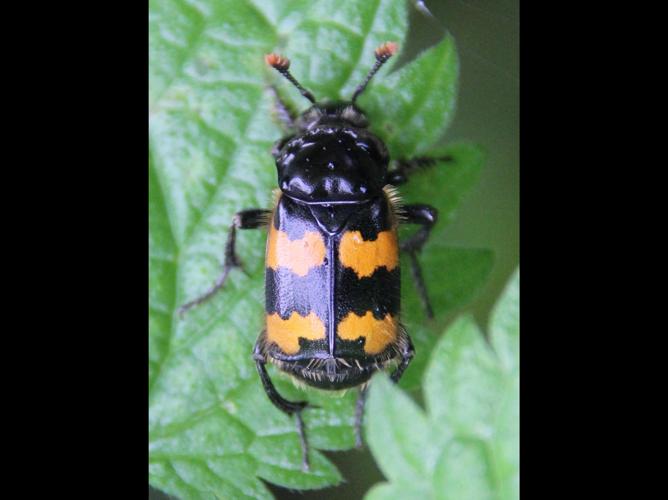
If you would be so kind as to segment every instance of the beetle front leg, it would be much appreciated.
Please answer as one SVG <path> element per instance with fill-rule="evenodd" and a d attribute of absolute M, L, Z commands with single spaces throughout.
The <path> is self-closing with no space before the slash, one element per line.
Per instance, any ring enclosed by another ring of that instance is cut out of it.
<path fill-rule="evenodd" d="M 397 186 L 404 184 L 409 180 L 410 175 L 417 171 L 435 166 L 438 162 L 449 162 L 453 160 L 452 156 L 446 155 L 447 156 L 433 157 L 424 156 L 405 160 L 398 160 L 395 162 L 393 167 L 387 174 L 385 183 Z"/>
<path fill-rule="evenodd" d="M 225 246 L 223 269 L 220 275 L 213 286 L 199 297 L 179 307 L 178 312 L 181 317 L 190 309 L 204 302 L 212 297 L 219 290 L 223 287 L 231 270 L 236 267 L 242 267 L 241 262 L 236 253 L 236 229 L 256 229 L 261 227 L 267 225 L 271 211 L 264 209 L 248 209 L 236 213 L 233 219 Z"/>
<path fill-rule="evenodd" d="M 428 318 L 433 318 L 433 310 L 428 295 L 424 281 L 421 268 L 417 256 L 428 239 L 435 224 L 438 218 L 438 212 L 436 208 L 429 205 L 419 204 L 405 205 L 403 209 L 404 215 L 404 222 L 409 223 L 418 224 L 421 226 L 419 230 L 409 238 L 400 244 L 400 249 L 408 253 L 410 260 L 412 277 L 415 282 L 417 290 L 427 314 Z"/>
<path fill-rule="evenodd" d="M 267 87 L 272 96 L 274 101 L 274 110 L 276 117 L 283 127 L 286 132 L 292 132 L 295 128 L 295 122 L 296 120 L 294 111 L 291 108 L 281 97 L 276 89 L 272 84 Z"/>

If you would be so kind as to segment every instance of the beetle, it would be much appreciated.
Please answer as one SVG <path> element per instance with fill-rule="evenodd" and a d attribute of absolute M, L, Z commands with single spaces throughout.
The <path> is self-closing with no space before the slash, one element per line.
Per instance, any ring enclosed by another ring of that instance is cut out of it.
<path fill-rule="evenodd" d="M 180 314 L 208 299 L 223 287 L 231 270 L 241 266 L 235 247 L 236 230 L 268 228 L 266 249 L 265 296 L 266 325 L 255 344 L 253 356 L 264 390 L 273 404 L 288 415 L 294 415 L 302 451 L 302 467 L 308 471 L 308 448 L 302 413 L 309 406 L 306 401 L 289 401 L 278 393 L 265 366 L 272 362 L 277 368 L 309 386 L 330 391 L 359 387 L 355 416 L 355 435 L 357 447 L 362 445 L 361 428 L 368 381 L 374 372 L 395 367 L 390 378 L 397 383 L 416 353 L 411 340 L 400 319 L 400 251 L 408 253 L 412 276 L 428 317 L 433 314 L 417 257 L 437 220 L 437 209 L 427 204 L 402 204 L 396 189 L 416 170 L 452 159 L 423 157 L 391 161 L 384 142 L 368 129 L 369 121 L 355 102 L 378 70 L 397 50 L 397 44 L 387 41 L 375 50 L 376 61 L 364 80 L 355 90 L 350 101 L 321 103 L 289 73 L 290 60 L 273 53 L 265 56 L 265 61 L 294 85 L 312 106 L 296 117 L 271 85 L 278 117 L 289 133 L 275 144 L 272 151 L 277 170 L 278 187 L 272 209 L 246 209 L 235 214 L 225 246 L 223 270 L 215 284 L 201 296 L 181 306 Z M 419 230 L 403 242 L 399 242 L 397 228 L 400 223 L 419 224 Z"/>

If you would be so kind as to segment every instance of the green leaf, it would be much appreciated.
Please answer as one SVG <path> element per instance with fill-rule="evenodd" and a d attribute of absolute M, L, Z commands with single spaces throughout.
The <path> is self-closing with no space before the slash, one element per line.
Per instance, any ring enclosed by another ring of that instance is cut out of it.
<path fill-rule="evenodd" d="M 388 482 L 375 486 L 367 495 L 367 499 L 408 498 L 460 499 L 464 498 L 513 500 L 519 497 L 519 270 L 514 274 L 495 309 L 490 327 L 494 350 L 469 316 L 465 316 L 452 325 L 439 341 L 431 356 L 424 380 L 424 393 L 427 411 L 423 411 L 386 377 L 375 377 L 368 399 L 365 432 L 370 448 Z"/>
<path fill-rule="evenodd" d="M 421 490 L 419 483 L 411 486 L 403 484 L 379 483 L 370 489 L 365 496 L 365 500 L 386 500 L 409 499 L 413 499 L 426 498 L 428 494 L 428 490 Z"/>
<path fill-rule="evenodd" d="M 373 409 L 373 425 L 366 425 L 366 437 L 378 465 L 386 477 L 403 477 L 409 479 L 423 477 L 429 472 L 429 458 L 434 452 L 427 419 L 422 410 L 405 394 L 391 387 L 391 383 L 387 377 L 376 377 L 369 404 Z M 393 393 L 393 397 L 382 398 L 382 395 Z"/>
<path fill-rule="evenodd" d="M 304 412 L 313 468 L 308 474 L 301 471 L 301 452 L 293 420 L 274 408 L 264 394 L 249 353 L 263 324 L 264 233 L 240 231 L 237 242 L 246 272 L 233 271 L 224 290 L 180 320 L 175 309 L 206 290 L 218 276 L 224 243 L 233 214 L 240 209 L 269 206 L 276 173 L 269 148 L 283 134 L 272 118 L 272 100 L 264 87 L 273 81 L 299 111 L 309 104 L 264 64 L 263 55 L 275 50 L 290 57 L 292 73 L 320 99 L 348 99 L 374 62 L 374 48 L 386 40 L 403 42 L 408 24 L 405 0 L 372 0 L 368 2 L 293 0 L 197 0 L 150 0 L 149 15 L 149 478 L 152 485 L 179 497 L 265 498 L 271 496 L 262 480 L 296 489 L 325 487 L 342 481 L 337 470 L 318 450 L 344 450 L 353 447 L 354 391 L 334 397 L 328 393 L 298 389 L 272 371 L 278 389 L 288 398 L 309 400 L 321 407 Z M 403 383 L 415 383 L 447 315 L 470 299 L 483 283 L 492 265 L 489 251 L 448 248 L 442 244 L 443 231 L 464 193 L 475 184 L 484 158 L 480 151 L 471 145 L 454 145 L 431 152 L 452 155 L 455 160 L 418 175 L 403 191 L 407 202 L 431 202 L 441 211 L 440 221 L 422 255 L 425 266 L 442 270 L 443 279 L 433 273 L 425 273 L 438 318 L 428 325 L 407 273 L 404 277 L 404 320 L 413 335 L 418 354 Z M 429 150 L 446 126 L 455 102 L 456 64 L 452 40 L 448 38 L 416 60 L 391 74 L 392 60 L 379 74 L 360 101 L 378 121 L 375 128 L 398 158 Z M 382 103 L 393 106 L 385 118 L 382 114 Z"/>

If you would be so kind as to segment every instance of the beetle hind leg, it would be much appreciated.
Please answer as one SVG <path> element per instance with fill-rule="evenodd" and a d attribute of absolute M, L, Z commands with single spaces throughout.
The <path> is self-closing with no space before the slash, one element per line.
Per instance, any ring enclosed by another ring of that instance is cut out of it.
<path fill-rule="evenodd" d="M 394 383 L 398 383 L 407 368 L 415 355 L 415 350 L 409 335 L 402 327 L 403 333 L 399 353 L 401 357 L 399 364 L 390 377 Z"/>
<path fill-rule="evenodd" d="M 356 402 L 355 411 L 355 423 L 354 427 L 355 435 L 355 444 L 356 448 L 361 448 L 363 445 L 362 430 L 364 411 L 368 389 L 368 385 L 365 385 L 360 388 Z"/>
<path fill-rule="evenodd" d="M 407 368 L 415 355 L 415 350 L 409 335 L 402 324 L 400 330 L 399 340 L 395 348 L 395 359 L 400 358 L 399 363 L 390 377 L 393 383 L 398 383 Z M 362 430 L 365 404 L 367 398 L 369 385 L 366 383 L 360 387 L 356 402 L 355 409 L 355 418 L 354 427 L 356 448 L 361 448 L 363 445 Z"/>
<path fill-rule="evenodd" d="M 308 444 L 302 415 L 302 411 L 310 406 L 308 402 L 304 401 L 299 401 L 295 402 L 287 400 L 280 395 L 270 378 L 266 368 L 266 357 L 261 352 L 257 343 L 253 356 L 264 389 L 267 396 L 274 405 L 280 410 L 290 416 L 295 416 L 296 428 L 299 437 L 302 454 L 302 470 L 306 472 L 310 471 L 308 448 Z"/>

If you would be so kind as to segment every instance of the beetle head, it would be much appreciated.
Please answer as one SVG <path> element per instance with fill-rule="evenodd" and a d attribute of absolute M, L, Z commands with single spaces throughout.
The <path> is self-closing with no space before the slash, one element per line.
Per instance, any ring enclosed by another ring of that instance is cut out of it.
<path fill-rule="evenodd" d="M 355 203 L 368 200 L 380 194 L 385 180 L 389 158 L 386 147 L 380 139 L 366 129 L 368 121 L 365 115 L 355 104 L 357 97 L 363 92 L 374 75 L 397 50 L 397 44 L 387 41 L 375 50 L 376 61 L 364 80 L 355 90 L 350 101 L 339 103 L 317 103 L 315 97 L 294 78 L 289 70 L 290 62 L 287 58 L 274 54 L 268 54 L 265 58 L 266 62 L 280 73 L 298 89 L 301 94 L 314 104 L 295 121 L 296 134 L 280 140 L 273 149 L 277 167 L 279 185 L 282 191 L 292 197 L 309 203 Z"/>

